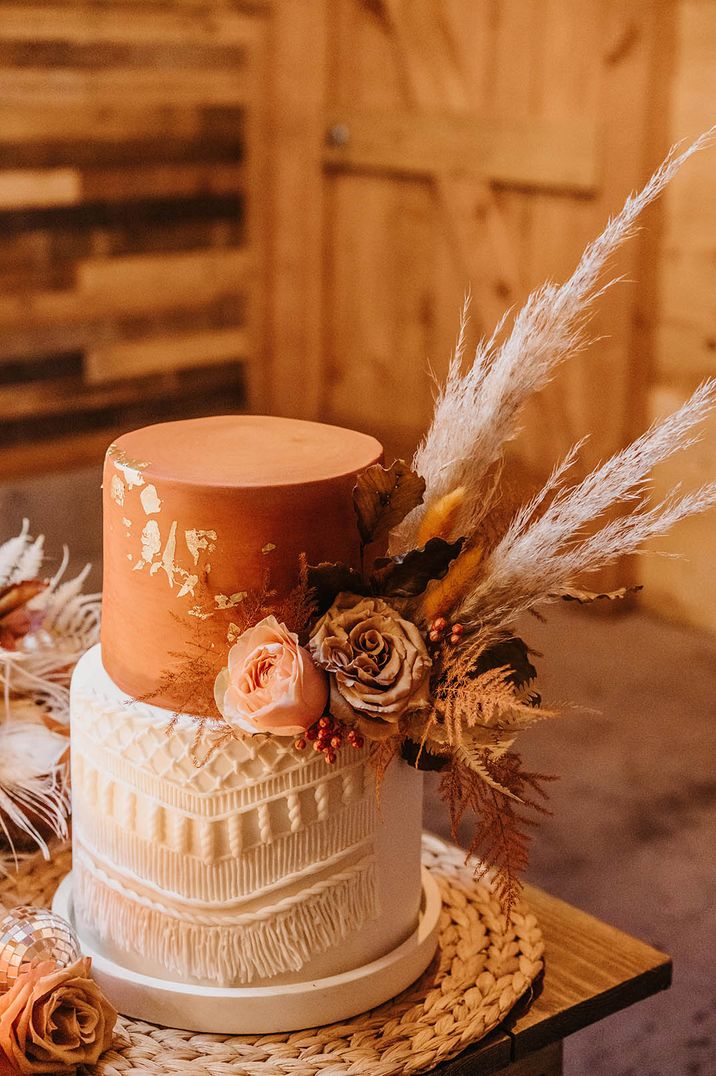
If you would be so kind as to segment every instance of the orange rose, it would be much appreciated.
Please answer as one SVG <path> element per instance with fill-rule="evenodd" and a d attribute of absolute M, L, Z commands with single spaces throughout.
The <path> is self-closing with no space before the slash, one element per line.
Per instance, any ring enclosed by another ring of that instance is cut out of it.
<path fill-rule="evenodd" d="M 104 997 L 98 985 L 89 977 L 91 960 L 84 956 L 70 967 L 60 968 L 52 961 L 42 962 L 21 973 L 11 989 L 0 998 L 0 1073 L 4 1076 L 19 1076 L 23 1074 L 66 1074 L 82 1064 L 93 1065 L 110 1045 L 117 1013 Z"/>

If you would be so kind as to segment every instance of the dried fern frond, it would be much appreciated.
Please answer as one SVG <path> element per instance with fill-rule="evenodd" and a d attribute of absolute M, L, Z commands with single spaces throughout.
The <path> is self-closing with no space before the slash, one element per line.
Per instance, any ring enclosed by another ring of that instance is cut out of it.
<path fill-rule="evenodd" d="M 308 582 L 308 568 L 305 556 L 301 555 L 299 562 L 299 580 L 295 587 L 286 594 L 282 595 L 272 588 L 269 569 L 264 572 L 261 586 L 246 592 L 241 602 L 232 609 L 232 623 L 230 637 L 231 643 L 245 631 L 254 626 L 267 616 L 273 615 L 291 631 L 298 635 L 301 642 L 305 642 L 309 624 L 316 611 L 315 595 Z"/>
<path fill-rule="evenodd" d="M 400 756 L 404 736 L 400 735 L 371 743 L 370 754 L 369 758 L 374 770 L 376 802 L 380 810 L 382 785 L 388 768 L 393 761 Z"/>
<path fill-rule="evenodd" d="M 392 533 L 390 552 L 397 554 L 413 548 L 423 517 L 441 497 L 461 485 L 467 492 L 455 525 L 455 534 L 471 535 L 485 512 L 483 485 L 489 470 L 501 456 L 505 442 L 516 435 L 520 413 L 527 399 L 549 382 L 560 365 L 587 345 L 586 329 L 594 303 L 614 281 L 602 282 L 604 269 L 619 246 L 635 232 L 635 222 L 644 208 L 653 201 L 692 155 L 711 143 L 715 129 L 709 130 L 681 153 L 675 146 L 641 192 L 630 195 L 620 213 L 610 220 L 601 235 L 588 245 L 573 275 L 563 285 L 547 284 L 535 291 L 516 315 L 509 336 L 500 343 L 502 324 L 478 348 L 471 368 L 463 374 L 466 310 L 463 314 L 458 342 L 446 380 L 437 398 L 433 421 L 413 460 L 413 468 L 427 481 L 424 500 Z"/>
<path fill-rule="evenodd" d="M 214 700 L 214 683 L 227 655 L 219 653 L 213 643 L 213 636 L 207 631 L 206 620 L 201 618 L 185 618 L 172 614 L 188 637 L 184 650 L 171 652 L 172 666 L 160 671 L 156 688 L 140 697 L 139 701 L 152 704 L 157 699 L 169 697 L 172 701 L 175 718 L 182 713 L 190 714 L 196 719 L 199 729 L 205 721 L 216 722 L 222 720 Z M 171 731 L 175 722 L 171 722 L 167 731 Z"/>
<path fill-rule="evenodd" d="M 460 824 L 467 812 L 475 815 L 475 828 L 467 853 L 477 860 L 476 874 L 478 878 L 490 873 L 494 876 L 495 891 L 507 916 L 521 894 L 521 875 L 527 867 L 531 837 L 528 830 L 537 824 L 536 814 L 548 814 L 542 802 L 545 795 L 543 784 L 552 778 L 522 770 L 519 755 L 507 753 L 496 760 L 484 755 L 471 766 L 455 757 L 441 779 L 439 791 L 449 810 L 453 840 L 458 841 Z"/>
<path fill-rule="evenodd" d="M 538 707 L 513 682 L 513 670 L 508 666 L 486 670 L 478 675 L 471 674 L 472 662 L 465 662 L 458 656 L 448 666 L 435 692 L 435 709 L 439 717 L 438 725 L 443 731 L 445 742 L 452 748 L 461 748 L 468 744 L 497 756 L 510 748 L 519 732 L 545 719 L 555 716 L 556 712 Z"/>

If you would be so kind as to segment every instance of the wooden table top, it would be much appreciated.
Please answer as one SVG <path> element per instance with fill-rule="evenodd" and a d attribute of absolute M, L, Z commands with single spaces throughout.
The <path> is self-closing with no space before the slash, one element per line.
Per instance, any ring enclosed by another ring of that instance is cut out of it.
<path fill-rule="evenodd" d="M 528 884 L 524 896 L 542 928 L 545 944 L 545 971 L 543 981 L 536 986 L 537 995 L 531 1003 L 521 1002 L 509 1015 L 502 1027 L 455 1059 L 439 1066 L 433 1071 L 441 1076 L 468 1076 L 478 1071 L 482 1074 L 492 1073 L 628 1006 L 668 987 L 671 983 L 672 965 L 668 956 L 643 942 Z"/>

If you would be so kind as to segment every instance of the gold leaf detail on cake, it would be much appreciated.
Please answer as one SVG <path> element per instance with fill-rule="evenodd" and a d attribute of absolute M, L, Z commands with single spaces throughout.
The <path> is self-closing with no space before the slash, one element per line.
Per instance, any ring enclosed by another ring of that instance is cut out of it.
<path fill-rule="evenodd" d="M 125 491 L 125 487 L 123 482 L 119 475 L 113 475 L 111 480 L 110 489 L 110 495 L 117 505 L 121 507 L 124 505 Z"/>
<path fill-rule="evenodd" d="M 141 568 L 144 563 L 150 564 L 161 549 L 161 538 L 158 521 L 154 520 L 149 520 L 145 525 L 142 531 L 141 539 L 142 551 L 142 559 L 136 567 Z"/>
<path fill-rule="evenodd" d="M 111 459 L 116 469 L 123 474 L 129 489 L 138 486 L 144 485 L 144 478 L 141 471 L 150 465 L 148 462 L 131 459 L 116 443 L 112 443 L 109 447 L 106 454 L 107 458 Z"/>
<path fill-rule="evenodd" d="M 212 616 L 212 612 L 204 610 L 198 603 L 187 611 L 187 615 L 202 620 L 208 619 Z"/>
<path fill-rule="evenodd" d="M 156 514 L 160 512 L 162 502 L 157 493 L 156 487 L 152 484 L 148 484 L 140 493 L 140 500 L 143 509 L 146 515 Z"/>
<path fill-rule="evenodd" d="M 184 534 L 187 547 L 195 565 L 197 564 L 201 551 L 206 550 L 213 552 L 217 538 L 217 534 L 215 530 L 187 529 Z"/>
<path fill-rule="evenodd" d="M 199 581 L 197 574 L 186 574 L 177 595 L 180 599 L 190 593 L 193 597 L 195 593 L 195 588 Z"/>
<path fill-rule="evenodd" d="M 218 609 L 224 610 L 235 607 L 247 597 L 247 591 L 239 591 L 230 595 L 220 594 L 215 595 L 214 601 Z"/>
<path fill-rule="evenodd" d="M 261 552 L 265 555 L 275 550 L 277 546 L 273 543 L 270 542 L 265 544 L 262 548 Z"/>
<path fill-rule="evenodd" d="M 139 461 L 129 457 L 123 449 L 118 446 L 114 441 L 108 448 L 106 454 L 107 458 L 112 459 L 115 463 L 121 466 L 126 466 L 136 470 L 143 470 L 149 466 L 148 461 Z"/>

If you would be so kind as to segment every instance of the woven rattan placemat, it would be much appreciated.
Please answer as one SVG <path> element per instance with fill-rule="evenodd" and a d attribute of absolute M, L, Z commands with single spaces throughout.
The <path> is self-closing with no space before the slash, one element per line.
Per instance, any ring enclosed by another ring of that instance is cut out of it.
<path fill-rule="evenodd" d="M 542 970 L 543 940 L 536 918 L 521 904 L 506 925 L 495 897 L 486 883 L 476 883 L 462 851 L 433 837 L 424 837 L 423 860 L 439 884 L 443 903 L 438 954 L 430 967 L 416 983 L 386 1004 L 345 1022 L 297 1032 L 254 1037 L 210 1035 L 160 1027 L 120 1017 L 114 1043 L 93 1071 L 98 1076 L 132 1073 L 205 1076 L 390 1076 L 423 1073 L 475 1043 L 500 1023 Z M 58 884 L 70 868 L 70 852 L 62 849 L 49 864 L 36 856 L 21 865 L 18 872 L 0 881 L 0 901 L 7 908 L 24 902 L 48 907 Z"/>

